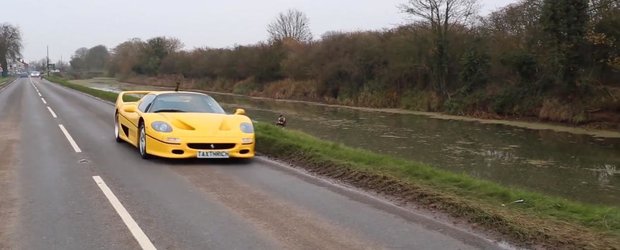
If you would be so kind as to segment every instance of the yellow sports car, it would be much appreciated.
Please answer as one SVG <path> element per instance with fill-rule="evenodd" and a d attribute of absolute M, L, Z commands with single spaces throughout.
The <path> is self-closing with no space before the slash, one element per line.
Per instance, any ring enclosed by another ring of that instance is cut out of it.
<path fill-rule="evenodd" d="M 226 114 L 220 105 L 209 95 L 193 92 L 159 91 L 128 91 L 120 93 L 117 99 L 114 123 L 116 142 L 125 141 L 137 147 L 142 158 L 148 159 L 151 155 L 168 158 L 253 158 L 255 153 L 255 136 L 252 121 L 246 116 L 244 109 L 237 109 L 234 115 Z M 144 95 L 141 99 L 135 102 L 126 102 L 122 100 L 126 96 Z"/>

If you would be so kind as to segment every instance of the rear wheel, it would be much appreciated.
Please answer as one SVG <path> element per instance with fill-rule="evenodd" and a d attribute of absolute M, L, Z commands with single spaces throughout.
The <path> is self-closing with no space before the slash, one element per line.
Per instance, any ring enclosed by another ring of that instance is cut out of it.
<path fill-rule="evenodd" d="M 116 142 L 122 142 L 122 139 L 120 137 L 120 128 L 119 117 L 118 113 L 116 113 L 114 119 L 114 126 L 115 138 Z"/>
<path fill-rule="evenodd" d="M 151 156 L 147 153 L 146 138 L 145 128 L 143 123 L 140 123 L 139 130 L 138 146 L 139 152 L 141 156 L 143 159 L 147 159 Z"/>

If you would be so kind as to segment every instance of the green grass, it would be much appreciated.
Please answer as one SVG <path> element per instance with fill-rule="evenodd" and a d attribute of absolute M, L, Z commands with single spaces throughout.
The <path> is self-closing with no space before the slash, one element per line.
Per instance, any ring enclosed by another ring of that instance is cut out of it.
<path fill-rule="evenodd" d="M 7 83 L 10 78 L 11 77 L 4 77 L 0 76 L 0 86 L 5 85 L 3 84 Z"/>
<path fill-rule="evenodd" d="M 115 102 L 118 96 L 117 93 L 101 90 L 95 89 L 81 85 L 77 84 L 71 83 L 67 80 L 56 76 L 50 76 L 45 78 L 48 80 L 59 84 L 63 86 L 67 87 L 83 92 L 110 102 Z M 125 95 L 123 99 L 126 101 L 136 101 L 140 99 L 132 96 Z"/>
<path fill-rule="evenodd" d="M 256 123 L 257 151 L 272 157 L 287 161 L 321 174 L 340 179 L 360 187 L 369 188 L 384 194 L 402 196 L 430 208 L 438 209 L 471 222 L 502 233 L 517 241 L 540 244 L 551 244 L 552 248 L 560 247 L 611 248 L 620 243 L 620 208 L 616 207 L 586 204 L 510 187 L 502 186 L 492 182 L 442 170 L 420 163 L 374 153 L 364 150 L 352 148 L 335 143 L 318 139 L 302 132 L 279 128 L 268 124 Z M 117 94 L 69 83 L 61 79 L 49 78 L 50 80 L 71 88 L 114 102 Z M 526 201 L 522 203 L 512 203 L 521 199 Z"/>

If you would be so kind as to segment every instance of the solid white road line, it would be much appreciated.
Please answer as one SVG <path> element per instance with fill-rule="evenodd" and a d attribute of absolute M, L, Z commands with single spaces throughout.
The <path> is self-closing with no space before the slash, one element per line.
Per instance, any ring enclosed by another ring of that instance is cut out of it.
<path fill-rule="evenodd" d="M 53 118 L 57 118 L 57 116 L 53 110 L 52 111 L 51 107 L 47 106 L 47 108 L 53 117 Z"/>
<path fill-rule="evenodd" d="M 93 176 L 94 180 L 112 205 L 134 237 L 138 242 L 142 249 L 155 250 L 155 247 L 148 237 L 142 230 L 136 222 L 127 211 L 114 194 L 105 183 L 100 176 Z"/>
<path fill-rule="evenodd" d="M 70 143 L 76 153 L 80 153 L 81 151 L 81 150 L 77 144 L 73 139 L 69 133 L 62 124 L 59 124 L 59 126 L 65 136 Z"/>
<path fill-rule="evenodd" d="M 42 102 L 45 104 L 47 104 L 46 100 L 43 98 L 41 98 Z"/>

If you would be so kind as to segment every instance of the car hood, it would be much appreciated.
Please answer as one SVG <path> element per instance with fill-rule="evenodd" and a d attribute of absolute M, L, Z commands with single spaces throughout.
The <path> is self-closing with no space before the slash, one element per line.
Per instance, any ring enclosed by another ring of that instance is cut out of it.
<path fill-rule="evenodd" d="M 250 122 L 249 118 L 244 116 L 221 114 L 199 113 L 157 113 L 160 119 L 156 119 L 152 121 L 159 120 L 168 122 L 172 125 L 176 132 L 186 134 L 194 134 L 198 133 L 203 136 L 222 135 L 226 134 L 228 132 L 239 132 L 239 124 L 243 122 Z"/>

